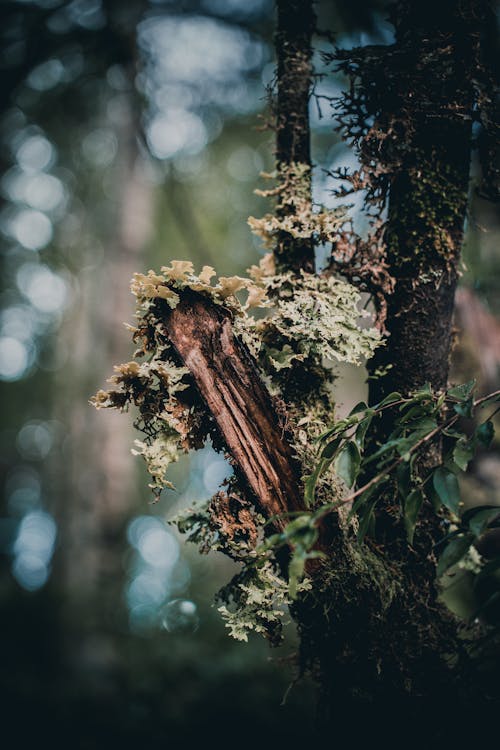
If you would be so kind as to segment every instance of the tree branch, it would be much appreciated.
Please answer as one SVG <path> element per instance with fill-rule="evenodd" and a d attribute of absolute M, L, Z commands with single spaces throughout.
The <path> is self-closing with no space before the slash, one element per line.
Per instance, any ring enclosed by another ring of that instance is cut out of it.
<path fill-rule="evenodd" d="M 180 302 L 171 312 L 165 304 L 165 333 L 190 372 L 217 425 L 237 468 L 254 494 L 257 508 L 268 518 L 304 508 L 299 482 L 298 466 L 284 435 L 285 428 L 276 412 L 271 396 L 262 381 L 247 348 L 234 336 L 230 314 L 198 293 L 185 291 Z M 277 517 L 275 524 L 282 530 L 288 521 Z"/>
<path fill-rule="evenodd" d="M 312 54 L 311 43 L 313 31 L 315 27 L 315 18 L 311 0 L 277 0 L 277 29 L 275 39 L 277 55 L 277 79 L 278 83 L 276 119 L 276 158 L 278 169 L 284 170 L 289 166 L 299 163 L 311 166 L 310 146 L 309 101 L 312 79 Z M 287 270 L 314 272 L 315 265 L 313 244 L 311 240 L 295 239 L 290 234 L 283 232 L 275 252 L 277 263 Z M 289 198 L 291 203 L 277 212 L 282 217 L 287 212 L 293 212 L 293 201 L 296 196 L 292 194 L 281 198 Z M 309 193 L 311 192 L 311 173 L 307 176 Z M 287 200 L 282 200 L 282 204 L 287 204 Z"/>

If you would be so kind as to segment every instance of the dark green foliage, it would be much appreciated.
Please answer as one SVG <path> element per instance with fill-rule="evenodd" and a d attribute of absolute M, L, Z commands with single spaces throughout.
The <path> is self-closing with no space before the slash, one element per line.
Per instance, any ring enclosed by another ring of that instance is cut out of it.
<path fill-rule="evenodd" d="M 310 504 L 314 504 L 314 488 L 319 478 L 333 462 L 337 473 L 349 488 L 353 488 L 357 477 L 371 477 L 342 499 L 328 506 L 318 506 L 311 514 L 311 526 L 318 525 L 323 517 L 338 509 L 340 505 L 352 502 L 351 516 L 358 516 L 358 541 L 362 541 L 367 534 L 377 537 L 375 525 L 377 505 L 382 496 L 381 485 L 389 480 L 395 482 L 408 542 L 411 546 L 418 529 L 418 518 L 423 504 L 430 503 L 447 524 L 453 523 L 455 529 L 441 543 L 442 550 L 437 571 L 439 577 L 467 554 L 472 544 L 488 529 L 497 526 L 500 508 L 492 506 L 475 508 L 460 515 L 462 506 L 458 476 L 465 471 L 479 449 L 490 444 L 494 436 L 493 422 L 489 417 L 472 431 L 466 431 L 466 423 L 460 421 L 460 407 L 467 405 L 467 416 L 482 407 L 494 404 L 498 398 L 498 392 L 474 401 L 475 380 L 437 394 L 428 385 L 407 397 L 392 393 L 379 403 L 369 407 L 363 402 L 355 406 L 348 417 L 338 422 L 320 436 L 320 460 L 306 482 L 306 495 Z M 365 436 L 370 437 L 370 426 L 390 408 L 393 416 L 393 430 L 386 441 L 369 454 L 363 454 Z M 442 460 L 423 476 L 418 469 L 420 455 L 437 441 L 443 442 L 444 450 Z"/>

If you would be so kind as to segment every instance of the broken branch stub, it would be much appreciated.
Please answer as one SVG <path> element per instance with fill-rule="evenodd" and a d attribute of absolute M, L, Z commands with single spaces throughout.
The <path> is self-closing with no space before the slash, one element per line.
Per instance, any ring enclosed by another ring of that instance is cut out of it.
<path fill-rule="evenodd" d="M 299 472 L 290 447 L 284 437 L 284 429 L 276 413 L 271 396 L 262 381 L 251 356 L 242 342 L 234 336 L 230 314 L 201 295 L 185 291 L 179 303 L 172 311 L 167 305 L 161 305 L 165 333 L 191 374 L 200 394 L 209 408 L 233 460 L 254 494 L 258 510 L 268 518 L 304 509 L 299 483 Z M 276 518 L 275 525 L 281 530 L 286 526 L 288 518 Z"/>

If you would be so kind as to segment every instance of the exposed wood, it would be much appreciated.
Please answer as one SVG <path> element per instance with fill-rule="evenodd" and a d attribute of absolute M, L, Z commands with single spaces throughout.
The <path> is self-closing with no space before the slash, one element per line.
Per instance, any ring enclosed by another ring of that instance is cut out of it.
<path fill-rule="evenodd" d="M 166 334 L 190 372 L 217 425 L 231 455 L 255 496 L 257 508 L 268 518 L 284 513 L 303 509 L 297 466 L 285 437 L 285 430 L 278 417 L 269 392 L 261 380 L 255 365 L 247 349 L 234 335 L 230 315 L 219 306 L 199 294 L 186 291 L 175 309 L 165 313 Z M 284 519 L 276 524 L 280 529 L 285 526 L 289 519 Z"/>

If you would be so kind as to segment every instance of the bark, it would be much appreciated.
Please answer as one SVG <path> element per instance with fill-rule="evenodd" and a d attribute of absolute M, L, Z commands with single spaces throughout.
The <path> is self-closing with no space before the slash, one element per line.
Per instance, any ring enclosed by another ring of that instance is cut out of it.
<path fill-rule="evenodd" d="M 170 341 L 189 370 L 216 423 L 237 468 L 254 495 L 258 509 L 268 518 L 304 508 L 298 476 L 298 468 L 285 437 L 285 427 L 276 412 L 275 406 L 246 348 L 234 335 L 229 314 L 199 294 L 185 292 L 176 308 L 165 316 L 165 328 Z M 287 519 L 276 519 L 276 524 L 281 530 L 286 525 Z"/>
<path fill-rule="evenodd" d="M 311 44 L 312 34 L 315 27 L 315 18 L 311 0 L 277 0 L 277 30 L 275 38 L 277 61 L 276 145 L 276 158 L 278 169 L 285 173 L 288 166 L 298 163 L 311 167 L 309 113 L 309 98 L 312 81 L 312 53 Z M 277 263 L 287 269 L 297 271 L 301 269 L 313 273 L 315 265 L 313 244 L 311 240 L 294 239 L 288 234 L 284 233 L 279 238 L 275 254 Z M 282 215 L 294 207 L 277 212 Z M 309 176 L 308 180 L 309 194 L 311 191 L 311 181 Z M 293 201 L 294 195 L 282 195 Z"/>
<path fill-rule="evenodd" d="M 396 142 L 398 169 L 394 171 L 390 188 L 386 235 L 388 271 L 395 282 L 393 293 L 387 296 L 387 340 L 370 363 L 370 403 L 376 403 L 393 390 L 406 394 L 428 383 L 436 390 L 447 386 L 454 300 L 468 196 L 474 92 L 472 83 L 487 6 L 481 0 L 464 3 L 448 0 L 441 4 L 397 2 L 394 16 L 397 57 L 411 83 L 399 101 L 387 101 L 386 107 L 399 106 L 406 120 L 398 122 L 404 141 Z M 319 666 L 320 716 L 324 728 L 337 732 L 340 721 L 363 716 L 369 722 L 359 730 L 363 739 L 387 739 L 387 725 L 396 732 L 411 725 L 414 741 L 443 731 L 443 711 L 482 707 L 481 677 L 466 652 L 457 621 L 439 600 L 435 582 L 434 543 L 444 535 L 441 518 L 428 505 L 422 511 L 413 547 L 407 544 L 398 501 L 390 491 L 377 502 L 376 542 L 367 542 L 385 567 L 387 580 L 366 577 L 353 569 L 350 576 L 334 574 L 350 563 L 342 551 L 332 547 L 330 557 L 331 580 L 323 580 L 324 592 L 297 608 L 304 660 L 315 659 Z M 440 461 L 440 445 L 436 442 L 422 459 L 420 469 L 425 473 Z M 391 430 L 391 417 L 380 421 L 374 442 L 385 442 Z M 398 588 L 387 609 L 380 594 L 384 586 Z"/>
<path fill-rule="evenodd" d="M 390 187 L 389 212 L 386 234 L 389 270 L 396 282 L 393 294 L 388 296 L 387 343 L 376 354 L 370 366 L 371 373 L 389 368 L 382 376 L 370 381 L 370 399 L 375 402 L 394 389 L 407 394 L 429 382 L 437 390 L 447 385 L 451 336 L 452 314 L 468 195 L 472 117 L 474 98 L 472 79 L 479 41 L 479 29 L 471 24 L 471 15 L 475 8 L 479 12 L 484 3 L 472 1 L 462 6 L 454 0 L 446 0 L 439 9 L 431 9 L 428 4 L 399 3 L 395 20 L 397 43 L 407 51 L 407 64 L 417 66 L 418 60 L 426 55 L 433 60 L 442 60 L 435 85 L 429 86 L 430 69 L 421 66 L 407 95 L 415 102 L 413 124 L 414 136 L 405 144 L 408 154 Z M 427 102 L 425 112 L 418 111 L 421 101 Z"/>
<path fill-rule="evenodd" d="M 406 395 L 429 383 L 435 391 L 447 387 L 452 333 L 452 317 L 468 198 L 473 123 L 478 99 L 478 80 L 488 78 L 482 61 L 484 31 L 489 12 L 487 0 L 445 0 L 437 5 L 427 0 L 417 3 L 401 0 L 392 5 L 392 19 L 396 32 L 395 43 L 387 47 L 373 46 L 337 52 L 334 58 L 351 78 L 353 86 L 340 110 L 340 129 L 357 145 L 362 169 L 350 177 L 355 192 L 365 179 L 367 209 L 375 212 L 374 228 L 384 225 L 383 243 L 375 250 L 353 239 L 354 252 L 348 276 L 364 290 L 373 291 L 370 280 L 362 277 L 366 268 L 372 271 L 373 287 L 380 286 L 375 302 L 384 315 L 387 338 L 369 363 L 369 403 L 377 403 L 394 390 Z M 406 559 L 399 501 L 390 490 L 376 508 L 379 521 L 377 539 L 385 544 L 385 553 L 399 561 Z M 420 550 L 425 576 L 432 572 L 425 562 L 432 554 L 433 545 L 442 534 L 440 519 L 428 504 L 424 509 L 428 545 Z M 374 422 L 367 446 L 368 453 L 386 442 L 393 428 L 393 414 L 388 411 Z M 429 444 L 416 469 L 424 476 L 442 459 L 440 442 Z M 381 215 L 388 199 L 387 220 Z M 379 282 L 382 267 L 384 284 Z"/>
<path fill-rule="evenodd" d="M 404 140 L 404 155 L 390 185 L 386 234 L 388 271 L 394 280 L 394 291 L 386 296 L 388 337 L 384 346 L 378 349 L 368 367 L 371 376 L 369 392 L 370 403 L 376 403 L 393 390 L 407 394 L 429 383 L 435 391 L 447 387 L 452 335 L 452 319 L 468 197 L 473 112 L 475 96 L 473 81 L 477 66 L 486 6 L 484 0 L 471 0 L 467 3 L 446 0 L 436 9 L 427 2 L 416 4 L 404 1 L 397 4 L 393 21 L 396 28 L 396 48 L 409 84 L 403 95 L 402 115 Z M 389 495 L 379 507 L 378 538 L 385 542 L 387 553 L 400 559 L 405 557 L 402 542 L 404 534 L 397 504 Z M 427 503 L 422 511 L 426 522 L 427 541 L 422 550 L 422 564 L 414 567 L 414 573 L 425 581 L 432 568 L 424 563 L 432 554 L 432 547 L 442 535 L 441 520 Z M 419 469 L 424 476 L 441 461 L 441 444 L 436 440 L 419 460 Z M 378 423 L 375 444 L 384 443 L 392 429 L 389 415 Z"/>

